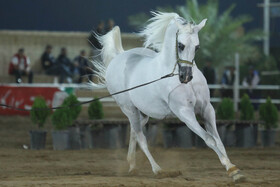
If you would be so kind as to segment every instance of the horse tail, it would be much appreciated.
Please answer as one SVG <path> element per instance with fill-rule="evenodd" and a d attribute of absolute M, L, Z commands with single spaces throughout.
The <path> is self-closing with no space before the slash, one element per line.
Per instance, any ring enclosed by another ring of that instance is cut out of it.
<path fill-rule="evenodd" d="M 101 57 L 101 61 L 99 60 L 93 61 L 93 64 L 95 68 L 94 73 L 94 74 L 98 79 L 98 83 L 95 83 L 91 82 L 91 86 L 95 87 L 96 88 L 106 88 L 106 78 L 105 80 L 106 71 L 107 67 L 114 57 L 123 52 L 124 52 L 122 45 L 120 29 L 117 25 L 111 31 L 106 34 L 102 36 L 95 34 L 96 37 L 102 46 L 103 46 L 100 53 Z"/>

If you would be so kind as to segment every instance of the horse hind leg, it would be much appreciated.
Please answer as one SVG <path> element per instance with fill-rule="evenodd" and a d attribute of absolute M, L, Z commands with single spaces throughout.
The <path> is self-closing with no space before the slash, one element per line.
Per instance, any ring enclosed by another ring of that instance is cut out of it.
<path fill-rule="evenodd" d="M 128 155 L 128 161 L 130 165 L 130 169 L 128 170 L 132 171 L 135 167 L 136 163 L 135 161 L 136 141 L 136 139 L 140 147 L 147 157 L 152 167 L 152 171 L 156 174 L 158 174 L 161 170 L 160 166 L 156 163 L 154 159 L 148 149 L 146 138 L 143 133 L 142 129 L 142 125 L 144 122 L 146 123 L 144 118 L 141 120 L 141 114 L 139 110 L 137 108 L 133 107 L 121 107 L 121 108 L 124 113 L 128 118 L 130 122 L 131 129 L 131 133 L 132 137 L 130 137 L 130 141 Z M 142 121 L 142 124 L 141 125 L 141 121 Z"/>

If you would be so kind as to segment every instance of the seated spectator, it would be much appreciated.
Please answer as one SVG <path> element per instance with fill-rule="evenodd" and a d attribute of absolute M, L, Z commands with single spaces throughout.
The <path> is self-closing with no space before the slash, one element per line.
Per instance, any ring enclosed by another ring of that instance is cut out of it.
<path fill-rule="evenodd" d="M 30 68 L 30 61 L 29 57 L 25 56 L 24 53 L 24 49 L 22 48 L 18 50 L 18 53 L 13 56 L 9 65 L 9 74 L 11 75 L 15 75 L 16 79 L 16 83 L 21 83 L 22 81 L 21 77 L 24 75 L 28 76 L 28 83 L 32 83 L 33 81 L 33 73 Z"/>
<path fill-rule="evenodd" d="M 52 47 L 51 45 L 47 45 L 44 53 L 42 54 L 41 59 L 42 66 L 46 74 L 51 74 L 50 71 L 48 71 L 55 63 L 55 59 L 52 55 L 51 52 L 52 54 Z"/>
<path fill-rule="evenodd" d="M 112 30 L 115 25 L 115 23 L 113 19 L 109 19 L 107 22 L 107 24 L 106 33 L 107 33 Z"/>
<path fill-rule="evenodd" d="M 60 83 L 63 83 L 65 78 L 67 77 L 67 79 L 68 83 L 72 83 L 72 79 L 73 73 L 72 75 L 73 66 L 70 60 L 67 56 L 67 52 L 66 48 L 61 48 L 61 52 L 57 59 L 56 60 L 56 64 L 59 69 L 60 75 Z"/>
<path fill-rule="evenodd" d="M 77 83 L 81 83 L 84 76 L 88 75 L 88 77 L 87 77 L 89 81 L 92 81 L 92 73 L 93 73 L 89 66 L 89 62 L 87 58 L 86 59 L 86 54 L 85 50 L 82 50 L 79 56 L 75 57 L 74 61 L 74 65 L 75 69 L 73 73 L 76 74 L 77 72 L 79 76 L 78 79 Z"/>

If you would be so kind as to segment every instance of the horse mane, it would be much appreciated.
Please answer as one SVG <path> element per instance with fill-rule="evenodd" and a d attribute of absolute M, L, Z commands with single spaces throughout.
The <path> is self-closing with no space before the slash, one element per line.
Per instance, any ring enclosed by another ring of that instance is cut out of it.
<path fill-rule="evenodd" d="M 161 51 L 164 38 L 166 30 L 169 24 L 172 19 L 180 18 L 180 16 L 176 13 L 172 13 L 154 12 L 152 11 L 151 13 L 154 17 L 151 18 L 147 21 L 150 22 L 139 34 L 140 36 L 144 37 L 144 47 L 150 47 L 158 51 Z"/>

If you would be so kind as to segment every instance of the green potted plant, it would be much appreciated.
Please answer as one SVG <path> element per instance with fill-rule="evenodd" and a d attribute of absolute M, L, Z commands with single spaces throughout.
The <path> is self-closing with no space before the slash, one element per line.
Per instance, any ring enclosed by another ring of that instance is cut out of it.
<path fill-rule="evenodd" d="M 53 141 L 53 145 L 55 150 L 59 150 L 80 148 L 80 135 L 79 130 L 76 130 L 76 128 L 71 129 L 70 127 L 75 119 L 76 119 L 81 111 L 81 106 L 77 104 L 79 103 L 79 102 L 76 97 L 72 94 L 71 94 L 66 98 L 61 106 L 63 108 L 59 109 L 55 110 L 55 111 L 52 116 L 52 122 L 55 129 L 52 133 Z"/>
<path fill-rule="evenodd" d="M 104 124 L 99 123 L 95 123 L 89 127 L 88 128 L 89 132 L 90 130 L 90 137 L 91 137 L 89 142 L 90 148 L 95 148 L 106 147 L 105 144 L 106 144 L 104 136 L 103 125 Z M 98 120 L 103 119 L 104 116 L 102 103 L 98 100 L 97 101 L 91 102 L 88 109 L 88 115 L 90 120 Z"/>
<path fill-rule="evenodd" d="M 223 98 L 223 99 L 219 105 L 218 105 L 216 114 L 219 121 L 217 121 L 217 129 L 221 139 L 223 143 L 227 146 L 233 146 L 235 143 L 235 137 L 234 132 L 232 129 L 233 125 L 232 127 L 234 116 L 234 105 L 232 99 L 228 98 Z"/>
<path fill-rule="evenodd" d="M 256 145 L 257 137 L 257 133 L 258 132 L 257 125 L 259 124 L 252 120 L 254 120 L 254 108 L 252 104 L 248 95 L 246 94 L 244 94 L 240 102 L 240 122 L 239 120 L 236 124 L 236 146 L 241 147 L 252 147 Z"/>
<path fill-rule="evenodd" d="M 69 136 L 69 132 L 67 129 L 68 125 L 72 123 L 72 119 L 70 118 L 69 117 L 69 109 L 65 108 L 61 108 L 63 109 L 57 109 L 53 112 L 52 117 L 52 123 L 54 127 L 54 129 L 52 132 L 53 146 L 54 150 L 61 150 L 70 149 Z"/>
<path fill-rule="evenodd" d="M 38 129 L 36 130 L 31 130 L 30 133 L 30 145 L 31 149 L 44 149 L 45 147 L 46 140 L 46 136 L 47 132 L 44 130 L 42 130 L 44 126 L 46 120 L 50 113 L 51 112 L 47 109 L 48 107 L 44 98 L 42 97 L 36 97 L 34 101 L 32 106 L 32 110 L 30 111 L 31 121 L 35 124 L 33 125 L 37 125 Z"/>
<path fill-rule="evenodd" d="M 270 97 L 268 97 L 266 101 L 266 103 L 261 104 L 259 110 L 260 119 L 264 122 L 263 127 L 264 125 L 264 129 L 262 132 L 262 142 L 263 146 L 273 146 L 275 143 L 275 135 L 276 133 L 275 128 L 279 127 L 278 126 L 278 111 L 276 107 L 271 101 Z"/>
<path fill-rule="evenodd" d="M 82 107 L 76 96 L 72 94 L 69 95 L 69 96 L 65 98 L 62 105 L 66 107 L 68 107 L 69 113 L 68 117 L 71 118 L 72 121 L 71 122 L 67 128 L 69 131 L 69 139 L 70 149 L 80 149 L 82 148 L 81 141 L 80 127 L 72 123 L 76 120 L 80 113 L 82 109 Z"/>

